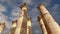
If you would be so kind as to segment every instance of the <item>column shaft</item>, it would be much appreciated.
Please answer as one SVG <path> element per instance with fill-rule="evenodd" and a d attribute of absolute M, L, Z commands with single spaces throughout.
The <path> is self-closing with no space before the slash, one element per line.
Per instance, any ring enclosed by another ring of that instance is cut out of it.
<path fill-rule="evenodd" d="M 32 34 L 31 27 L 31 19 L 29 17 L 27 20 L 27 34 Z"/>
<path fill-rule="evenodd" d="M 15 30 L 16 30 L 16 26 L 17 20 L 13 21 L 12 20 L 12 24 L 9 34 L 14 34 Z"/>
<path fill-rule="evenodd" d="M 17 25 L 16 29 L 15 34 L 27 34 L 27 13 L 28 9 L 26 5 L 26 3 L 25 3 L 20 6 L 19 7 L 21 8 L 21 12 L 17 21 Z"/>
<path fill-rule="evenodd" d="M 42 34 L 48 34 L 46 28 L 42 17 L 40 16 L 39 15 L 38 19 L 42 32 Z"/>
<path fill-rule="evenodd" d="M 58 24 L 57 23 L 50 14 L 46 8 L 42 5 L 37 8 L 39 9 L 44 21 L 45 21 L 45 25 L 48 31 L 49 32 L 51 32 L 47 34 L 60 34 L 60 29 Z"/>

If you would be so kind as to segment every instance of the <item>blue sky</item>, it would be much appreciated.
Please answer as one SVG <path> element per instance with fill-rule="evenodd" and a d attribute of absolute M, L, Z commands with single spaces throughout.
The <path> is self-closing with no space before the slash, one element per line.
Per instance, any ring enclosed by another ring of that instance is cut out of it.
<path fill-rule="evenodd" d="M 18 6 L 25 2 L 26 2 L 29 8 L 28 14 L 31 18 L 32 16 L 32 34 L 41 34 L 41 30 L 39 24 L 37 20 L 37 16 L 39 16 L 39 12 L 37 8 L 38 4 L 43 4 L 48 10 L 57 22 L 60 26 L 60 21 L 59 23 L 60 19 L 60 0 L 0 0 L 0 21 L 1 23 L 6 22 L 7 24 L 7 26 L 3 32 L 3 34 L 8 34 L 11 24 L 11 21 L 17 19 L 20 13 L 20 8 Z"/>

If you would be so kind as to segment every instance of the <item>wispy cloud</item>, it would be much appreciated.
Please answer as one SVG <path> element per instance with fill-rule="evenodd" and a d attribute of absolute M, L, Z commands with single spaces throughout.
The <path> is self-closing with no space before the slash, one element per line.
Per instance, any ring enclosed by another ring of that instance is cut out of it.
<path fill-rule="evenodd" d="M 4 23 L 5 21 L 6 25 L 7 28 L 7 26 L 8 20 L 7 22 L 8 17 L 4 14 L 2 13 L 7 11 L 7 7 L 1 4 L 0 5 L 0 23 Z M 2 33 L 6 34 L 3 32 L 2 32 Z M 6 31 L 5 30 L 5 32 L 6 32 Z M 7 32 L 8 32 L 8 31 L 7 30 Z"/>
<path fill-rule="evenodd" d="M 7 16 L 3 15 L 5 14 L 0 13 L 0 23 L 6 22 L 7 18 Z"/>
<path fill-rule="evenodd" d="M 1 12 L 6 12 L 7 11 L 5 5 L 4 7 L 1 3 L 0 5 L 0 22 L 6 22 L 7 18 L 8 17 Z"/>
<path fill-rule="evenodd" d="M 55 13 L 56 9 L 57 11 L 60 5 L 58 4 L 56 4 L 49 9 L 54 10 Z"/>
<path fill-rule="evenodd" d="M 20 8 L 18 7 L 16 8 L 14 8 L 11 13 L 11 18 L 12 20 L 16 20 L 18 17 L 20 13 Z"/>
<path fill-rule="evenodd" d="M 60 5 L 59 4 L 55 4 L 55 5 L 51 7 L 49 11 L 50 11 L 50 12 L 54 17 L 59 11 L 59 7 Z"/>
<path fill-rule="evenodd" d="M 25 1 L 27 4 L 31 4 L 32 2 L 32 0 L 23 0 L 23 4 Z"/>
<path fill-rule="evenodd" d="M 6 6 L 3 6 L 1 3 L 0 5 L 0 12 L 6 12 Z"/>

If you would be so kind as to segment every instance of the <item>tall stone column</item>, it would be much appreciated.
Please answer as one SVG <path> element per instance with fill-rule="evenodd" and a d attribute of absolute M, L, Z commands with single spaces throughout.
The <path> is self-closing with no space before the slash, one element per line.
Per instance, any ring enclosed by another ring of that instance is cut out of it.
<path fill-rule="evenodd" d="M 12 24 L 9 34 L 14 34 L 15 30 L 16 30 L 16 26 L 17 20 L 13 21 L 12 20 Z"/>
<path fill-rule="evenodd" d="M 6 24 L 4 23 L 0 23 L 0 34 L 2 34 L 2 32 L 6 26 Z"/>
<path fill-rule="evenodd" d="M 32 27 L 31 24 L 31 18 L 27 18 L 27 34 L 32 34 L 31 27 Z"/>
<path fill-rule="evenodd" d="M 27 34 L 27 14 L 28 8 L 26 4 L 27 3 L 24 3 L 20 6 L 19 7 L 21 8 L 21 12 L 19 16 L 17 21 L 17 25 L 15 26 L 17 26 L 15 32 L 15 34 Z"/>
<path fill-rule="evenodd" d="M 42 5 L 39 5 L 38 8 L 40 12 L 40 14 L 41 14 L 43 19 L 45 22 L 44 23 L 47 29 L 48 34 L 60 34 L 60 30 L 59 26 L 55 20 L 53 18 L 46 8 Z"/>
<path fill-rule="evenodd" d="M 46 28 L 44 24 L 43 18 L 40 16 L 38 16 L 38 20 L 42 31 L 42 34 L 48 34 Z"/>

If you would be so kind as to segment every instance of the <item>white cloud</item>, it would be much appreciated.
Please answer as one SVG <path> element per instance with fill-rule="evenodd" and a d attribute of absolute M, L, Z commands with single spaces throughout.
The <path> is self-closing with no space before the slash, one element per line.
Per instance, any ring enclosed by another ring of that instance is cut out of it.
<path fill-rule="evenodd" d="M 7 26 L 8 20 L 7 22 L 8 17 L 4 14 L 2 13 L 7 11 L 6 7 L 7 9 L 7 7 L 2 5 L 1 3 L 0 5 L 0 23 L 4 23 L 5 21 L 6 25 L 7 28 L 8 24 Z"/>
<path fill-rule="evenodd" d="M 0 14 L 0 23 L 6 22 L 7 18 L 7 16 L 1 13 Z"/>
<path fill-rule="evenodd" d="M 20 11 L 19 7 L 15 8 L 14 8 L 11 13 L 11 18 L 12 20 L 16 20 L 18 17 L 20 13 Z"/>
<path fill-rule="evenodd" d="M 13 16 L 17 15 L 16 16 L 19 15 L 20 11 L 20 9 L 18 8 L 16 8 L 12 10 L 12 15 L 15 15 Z"/>
<path fill-rule="evenodd" d="M 6 10 L 6 6 L 3 6 L 1 3 L 0 6 L 0 12 L 5 12 Z"/>
<path fill-rule="evenodd" d="M 6 12 L 7 10 L 6 11 L 6 6 L 3 6 L 1 3 L 0 6 L 0 23 L 6 22 L 6 19 L 8 17 L 1 12 Z"/>
<path fill-rule="evenodd" d="M 4 22 L 8 25 L 10 24 L 8 20 L 7 20 L 8 18 L 9 17 L 4 14 L 2 13 L 7 11 L 7 7 L 1 4 L 0 5 L 0 23 L 4 23 Z M 10 26 L 6 26 L 8 27 Z"/>
<path fill-rule="evenodd" d="M 23 0 L 23 4 L 25 1 L 27 4 L 31 4 L 32 2 L 32 0 Z"/>
<path fill-rule="evenodd" d="M 1 4 L 0 5 L 0 23 L 4 23 L 5 22 L 6 23 L 6 27 L 8 28 L 12 25 L 11 24 L 7 19 L 9 18 L 4 14 L 2 13 L 7 11 L 7 7 Z M 6 31 L 1 32 L 5 34 L 5 32 L 8 32 L 8 30 L 4 30 Z"/>

